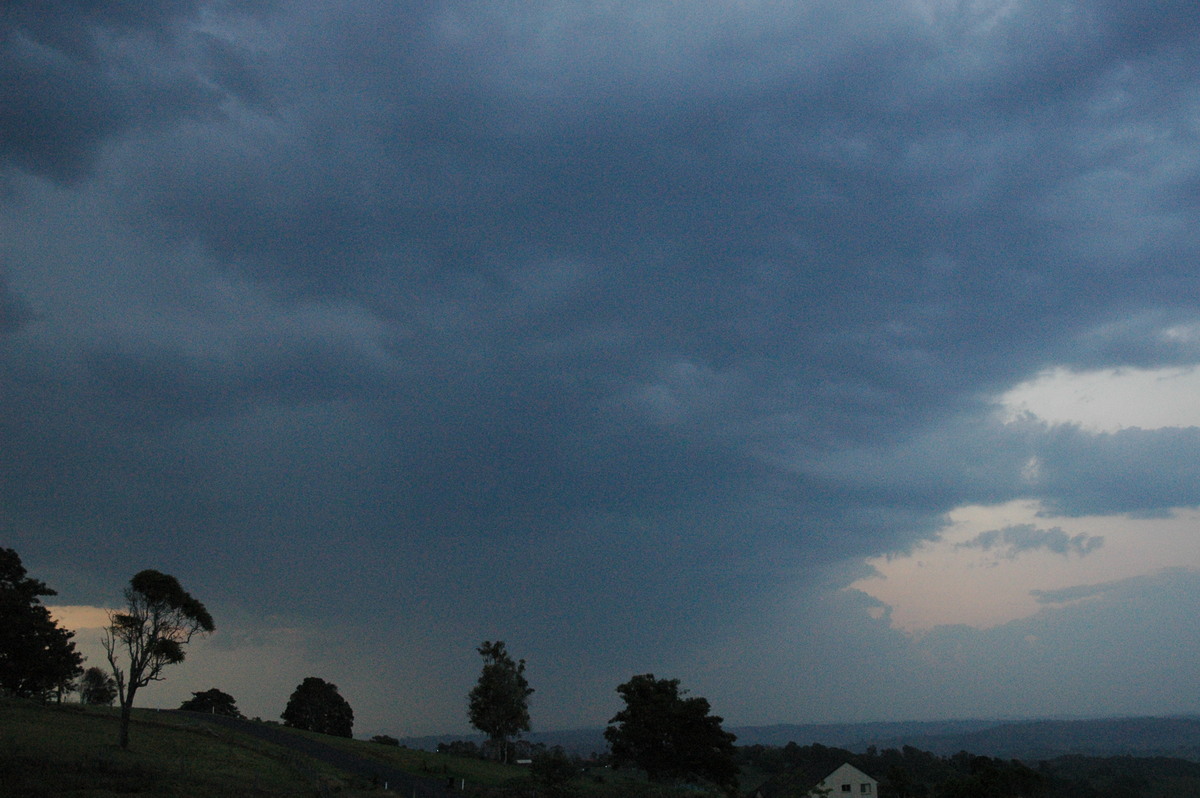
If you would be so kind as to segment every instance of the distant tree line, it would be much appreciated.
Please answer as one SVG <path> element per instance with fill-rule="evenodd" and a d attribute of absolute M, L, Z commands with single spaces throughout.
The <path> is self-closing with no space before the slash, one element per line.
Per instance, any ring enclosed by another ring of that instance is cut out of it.
<path fill-rule="evenodd" d="M 1177 786 L 1184 784 L 1200 787 L 1200 763 L 1164 758 L 1065 756 L 1033 764 L 960 752 L 950 756 L 941 756 L 909 746 L 879 750 L 871 746 L 864 754 L 818 744 L 801 746 L 793 742 L 781 747 L 757 745 L 739 747 L 736 753 L 738 764 L 768 777 L 755 792 L 763 798 L 797 798 L 808 795 L 810 789 L 843 763 L 851 764 L 879 781 L 879 798 L 1093 798 L 1146 798 L 1165 794 L 1185 795 L 1198 794 Z"/>

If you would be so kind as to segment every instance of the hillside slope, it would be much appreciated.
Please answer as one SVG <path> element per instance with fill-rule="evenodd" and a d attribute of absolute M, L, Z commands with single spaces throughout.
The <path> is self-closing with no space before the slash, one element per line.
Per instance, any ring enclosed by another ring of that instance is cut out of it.
<path fill-rule="evenodd" d="M 407 794 L 435 798 L 445 794 L 443 779 L 461 775 L 456 772 L 419 774 L 421 762 L 406 761 L 400 750 L 384 751 L 376 744 L 303 733 L 273 725 L 169 711 L 135 710 L 129 751 L 116 747 L 118 716 L 112 708 L 82 707 L 74 704 L 45 706 L 22 700 L 0 699 L 0 798 L 97 798 L 117 795 L 201 798 L 236 795 L 251 798 L 308 796 L 336 791 L 345 798 L 371 793 L 386 780 L 401 782 Z M 445 770 L 453 760 L 443 758 L 438 764 Z M 487 774 L 470 773 L 472 780 L 485 779 Z"/>

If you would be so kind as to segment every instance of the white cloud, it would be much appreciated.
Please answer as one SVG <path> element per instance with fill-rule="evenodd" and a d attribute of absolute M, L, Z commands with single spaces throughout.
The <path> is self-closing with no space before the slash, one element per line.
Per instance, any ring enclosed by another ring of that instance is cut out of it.
<path fill-rule="evenodd" d="M 108 626 L 108 609 L 100 607 L 76 605 L 64 606 L 51 606 L 46 606 L 55 621 L 65 628 L 76 631 L 84 630 L 101 629 Z"/>
<path fill-rule="evenodd" d="M 1195 400 L 1200 393 L 1200 372 L 1193 368 L 1175 368 L 1151 369 L 1107 369 L 1078 373 L 1060 367 L 1044 372 L 1032 380 L 1020 384 L 1002 395 L 999 400 L 1010 419 L 1029 414 L 1053 424 L 1077 424 L 1088 430 L 1111 432 L 1130 427 L 1146 429 L 1200 426 L 1200 405 Z"/>
<path fill-rule="evenodd" d="M 1117 516 L 1056 517 L 1048 529 L 1045 507 L 1035 501 L 1018 501 L 1000 505 L 960 507 L 948 515 L 949 521 L 939 539 L 922 544 L 906 555 L 869 559 L 876 573 L 851 585 L 889 606 L 892 625 L 908 631 L 922 631 L 945 625 L 963 624 L 988 629 L 1039 612 L 1048 593 L 1087 584 L 1106 583 L 1143 576 L 1172 567 L 1200 568 L 1200 552 L 1195 545 L 1195 531 L 1200 521 L 1200 510 L 1180 510 L 1165 518 L 1135 518 Z M 1003 534 L 1015 530 L 1023 530 L 1022 534 Z"/>

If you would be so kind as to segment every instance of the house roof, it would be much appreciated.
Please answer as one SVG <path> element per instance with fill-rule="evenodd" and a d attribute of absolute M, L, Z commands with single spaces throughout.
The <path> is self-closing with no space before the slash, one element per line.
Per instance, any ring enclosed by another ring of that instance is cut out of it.
<path fill-rule="evenodd" d="M 878 786 L 878 780 L 847 762 L 844 762 L 832 771 L 824 769 L 818 770 L 811 764 L 806 767 L 801 767 L 787 773 L 779 774 L 758 788 L 755 794 L 761 798 L 774 798 L 774 796 L 801 794 L 823 784 L 829 784 L 831 779 L 836 783 L 843 783 L 842 778 L 860 782 L 869 781 Z M 840 774 L 845 774 L 836 779 Z"/>
<path fill-rule="evenodd" d="M 859 781 L 866 780 L 877 784 L 877 780 L 849 763 L 844 763 L 827 775 L 820 783 L 825 783 L 836 777 L 841 777 L 837 780 L 848 778 L 854 778 Z"/>

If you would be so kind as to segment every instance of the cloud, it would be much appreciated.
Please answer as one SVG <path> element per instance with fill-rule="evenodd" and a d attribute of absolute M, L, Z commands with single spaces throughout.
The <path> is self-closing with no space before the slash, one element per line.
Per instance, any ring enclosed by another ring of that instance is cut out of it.
<path fill-rule="evenodd" d="M 353 626 L 365 607 L 383 614 L 380 637 L 419 627 L 425 647 L 471 651 L 479 640 L 505 637 L 562 674 L 583 666 L 595 684 L 643 670 L 648 659 L 684 667 L 715 630 L 764 616 L 759 639 L 738 637 L 733 649 L 754 649 L 787 616 L 776 600 L 804 571 L 903 550 L 938 534 L 954 507 L 1031 499 L 1059 513 L 1159 513 L 1199 503 L 1195 430 L 1101 433 L 997 416 L 994 397 L 1050 367 L 1187 366 L 1197 355 L 1184 331 L 1198 323 L 1193 95 L 1198 56 L 1187 47 L 1184 5 L 1137 11 L 1106 4 L 741 4 L 614 3 L 600 9 L 537 3 L 464 15 L 449 5 L 283 2 L 251 7 L 185 2 L 134 15 L 121 3 L 88 3 L 60 15 L 20 2 L 3 19 L 0 155 L 8 177 L 0 214 L 5 276 L 0 298 L 1 533 L 29 560 L 57 573 L 64 601 L 99 604 L 141 566 L 177 573 L 193 593 L 227 612 L 295 613 L 313 627 Z M 1088 552 L 1099 543 L 1044 530 L 998 530 L 990 551 Z M 884 629 L 863 635 L 889 653 L 903 646 Z"/>
<path fill-rule="evenodd" d="M 1149 516 L 1162 515 L 1171 507 L 1194 507 L 1200 495 L 1200 469 L 1192 458 L 1200 441 L 1200 427 L 1152 429 L 1129 428 L 1110 433 L 1092 434 L 1076 426 L 1060 425 L 1051 430 L 1038 445 L 1038 476 L 1036 485 L 1050 511 L 1067 515 L 1091 515 L 1126 513 Z"/>
<path fill-rule="evenodd" d="M 1132 588 L 1150 585 L 1161 581 L 1176 583 L 1187 580 L 1195 576 L 1195 572 L 1185 568 L 1165 568 L 1152 575 L 1089 585 L 1081 585 L 1055 590 L 1034 590 L 1030 592 L 1041 604 L 1068 604 L 1087 599 L 1108 598 L 1123 594 Z"/>
<path fill-rule="evenodd" d="M 1098 585 L 1085 585 L 1053 590 L 1034 590 L 1030 593 L 1039 603 L 1048 604 L 1062 604 L 1092 598 L 1103 595 L 1113 588 L 1113 583 Z"/>
<path fill-rule="evenodd" d="M 979 634 L 965 629 L 949 630 L 926 643 L 941 659 L 953 655 L 960 658 L 965 672 L 973 671 L 977 676 L 960 682 L 964 691 L 977 690 L 976 699 L 992 702 L 999 694 L 1009 693 L 1005 703 L 1015 713 L 1031 715 L 1064 714 L 1169 714 L 1170 699 L 1155 685 L 1183 683 L 1194 672 L 1193 641 L 1184 631 L 1198 599 L 1196 571 L 1172 568 L 1159 573 L 1136 577 L 1104 586 L 1100 591 L 1087 588 L 1053 594 L 1054 602 L 1032 617 Z M 1076 601 L 1090 594 L 1092 600 Z"/>
<path fill-rule="evenodd" d="M 51 605 L 46 607 L 57 622 L 65 628 L 77 631 L 82 630 L 104 629 L 110 625 L 109 614 L 110 610 L 102 607 L 84 606 L 65 606 Z"/>
<path fill-rule="evenodd" d="M 12 292 L 2 274 L 0 274 L 0 336 L 6 336 L 17 332 L 32 319 L 32 312 L 25 302 L 17 295 Z"/>
<path fill-rule="evenodd" d="M 1103 537 L 1081 533 L 1071 536 L 1059 527 L 1042 529 L 1030 524 L 1019 524 L 1001 529 L 986 531 L 965 542 L 956 544 L 956 548 L 974 548 L 989 552 L 996 549 L 1006 559 L 1014 559 L 1020 554 L 1033 551 L 1044 550 L 1065 556 L 1072 554 L 1083 557 L 1101 547 L 1105 541 Z"/>
<path fill-rule="evenodd" d="M 136 127 L 167 125 L 181 118 L 214 112 L 222 99 L 236 91 L 229 76 L 238 73 L 238 55 L 211 36 L 197 36 L 191 26 L 200 21 L 202 8 L 215 5 L 193 0 L 160 4 L 135 10 L 120 2 L 64 2 L 42 3 L 16 0 L 7 4 L 0 28 L 0 103 L 6 110 L 0 117 L 0 164 L 62 183 L 80 181 L 91 171 L 101 144 Z M 243 4 L 242 14 L 253 14 L 262 4 Z"/>
<path fill-rule="evenodd" d="M 925 718 L 971 718 L 989 711 L 1004 717 L 1024 717 L 1170 714 L 1191 711 L 1160 686 L 1184 684 L 1197 673 L 1196 641 L 1186 633 L 1197 604 L 1200 576 L 1193 570 L 1173 569 L 1111 583 L 1091 600 L 1049 605 L 1033 616 L 986 629 L 962 625 L 942 626 L 911 636 L 889 626 L 886 615 L 868 613 L 877 603 L 857 590 L 820 593 L 798 582 L 793 585 L 795 602 L 779 595 L 762 632 L 748 636 L 760 643 L 747 650 L 745 631 L 720 633 L 698 653 L 689 671 L 693 688 L 735 723 L 787 723 L 798 717 L 812 722 Z"/>

